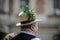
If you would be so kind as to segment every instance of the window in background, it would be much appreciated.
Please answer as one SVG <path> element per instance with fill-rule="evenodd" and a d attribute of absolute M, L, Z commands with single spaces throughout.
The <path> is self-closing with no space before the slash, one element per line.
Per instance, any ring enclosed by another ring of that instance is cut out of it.
<path fill-rule="evenodd" d="M 0 0 L 0 14 L 5 12 L 3 11 L 5 10 L 3 10 L 4 8 L 4 4 L 5 0 Z"/>
<path fill-rule="evenodd" d="M 60 7 L 59 9 L 60 2 L 59 4 L 60 0 L 54 0 L 54 14 L 58 16 L 60 15 Z"/>
<path fill-rule="evenodd" d="M 36 0 L 36 13 L 39 14 L 44 13 L 44 0 Z"/>
<path fill-rule="evenodd" d="M 24 6 L 28 7 L 29 5 L 29 0 L 20 0 L 20 8 L 24 7 Z"/>

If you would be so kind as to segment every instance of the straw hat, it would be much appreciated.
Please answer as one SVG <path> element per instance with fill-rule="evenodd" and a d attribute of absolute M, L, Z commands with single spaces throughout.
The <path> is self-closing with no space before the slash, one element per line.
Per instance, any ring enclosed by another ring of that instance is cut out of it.
<path fill-rule="evenodd" d="M 37 20 L 34 14 L 35 13 L 30 10 L 23 10 L 23 12 L 20 12 L 18 15 L 19 24 L 18 22 L 16 25 L 16 26 L 20 26 L 29 25 L 33 23 L 41 21 L 41 19 L 39 20 L 38 18 Z"/>

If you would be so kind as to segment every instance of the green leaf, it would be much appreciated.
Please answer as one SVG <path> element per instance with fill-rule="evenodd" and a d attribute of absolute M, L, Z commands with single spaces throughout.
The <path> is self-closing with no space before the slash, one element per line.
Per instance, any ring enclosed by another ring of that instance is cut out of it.
<path fill-rule="evenodd" d="M 34 20 L 35 19 L 34 12 L 31 10 L 26 10 L 23 6 L 23 9 L 22 9 L 25 14 L 28 18 L 28 20 Z"/>

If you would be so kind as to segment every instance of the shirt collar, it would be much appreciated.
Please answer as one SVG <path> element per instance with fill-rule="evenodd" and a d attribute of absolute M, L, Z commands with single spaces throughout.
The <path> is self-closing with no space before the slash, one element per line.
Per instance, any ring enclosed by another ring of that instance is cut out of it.
<path fill-rule="evenodd" d="M 28 34 L 36 36 L 33 34 L 34 33 L 23 31 L 21 31 L 21 33 L 25 33 Z"/>

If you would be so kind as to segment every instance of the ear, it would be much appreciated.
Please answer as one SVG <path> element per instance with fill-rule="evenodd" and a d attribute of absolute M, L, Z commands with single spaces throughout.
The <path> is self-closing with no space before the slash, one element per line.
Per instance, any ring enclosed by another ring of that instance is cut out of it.
<path fill-rule="evenodd" d="M 34 25 L 32 24 L 30 29 L 33 31 L 34 31 Z"/>

